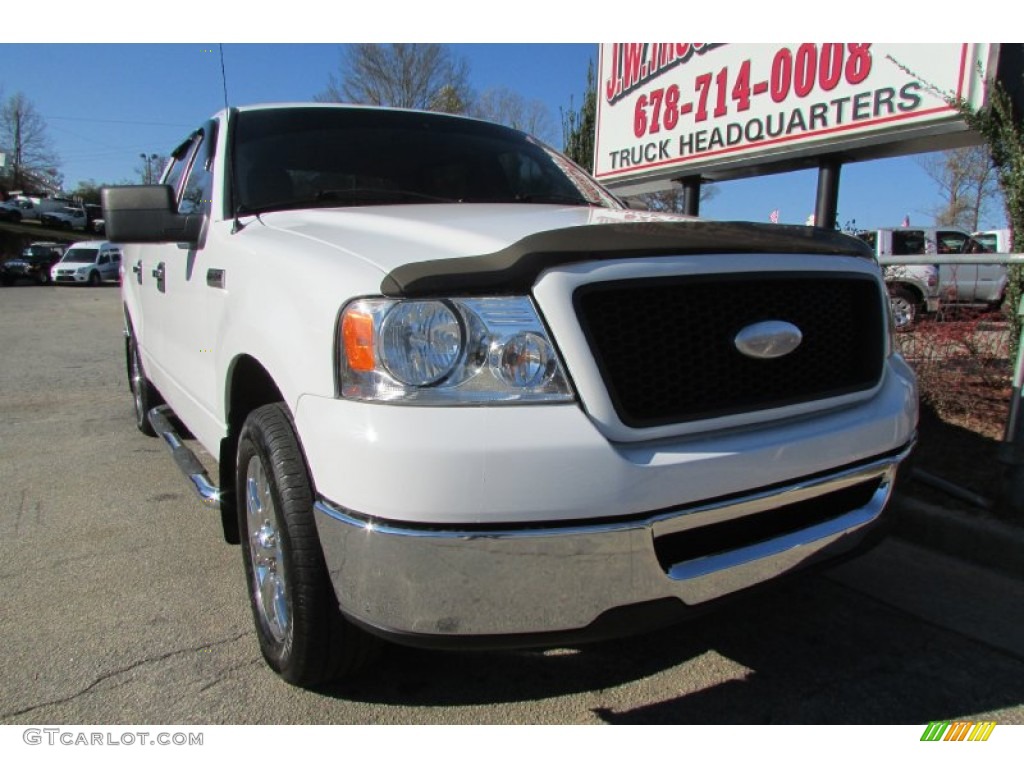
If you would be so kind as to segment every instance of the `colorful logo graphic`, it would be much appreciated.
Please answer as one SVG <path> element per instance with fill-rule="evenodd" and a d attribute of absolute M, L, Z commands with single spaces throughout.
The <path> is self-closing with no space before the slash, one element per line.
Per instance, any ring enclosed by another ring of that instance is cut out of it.
<path fill-rule="evenodd" d="M 995 721 L 933 721 L 928 724 L 920 740 L 925 741 L 987 741 L 996 725 Z"/>

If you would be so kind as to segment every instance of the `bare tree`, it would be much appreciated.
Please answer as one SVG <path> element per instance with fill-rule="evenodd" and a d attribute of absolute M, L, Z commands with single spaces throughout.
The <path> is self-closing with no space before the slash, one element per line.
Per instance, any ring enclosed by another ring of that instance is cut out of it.
<path fill-rule="evenodd" d="M 61 177 L 58 169 L 59 159 L 52 147 L 46 128 L 45 122 L 28 99 L 21 92 L 11 95 L 0 107 L 0 146 L 7 156 L 8 180 L 10 190 L 20 189 L 29 192 L 59 192 Z"/>
<path fill-rule="evenodd" d="M 681 185 L 673 184 L 672 188 L 655 192 L 640 194 L 623 199 L 639 201 L 647 210 L 672 213 L 682 213 L 685 209 L 685 194 Z M 704 182 L 701 186 L 700 198 L 701 202 L 709 201 L 719 193 L 720 189 L 713 185 Z"/>
<path fill-rule="evenodd" d="M 70 193 L 71 198 L 84 204 L 99 204 L 101 201 L 101 191 L 103 187 L 109 185 L 98 182 L 91 178 L 86 180 L 80 180 L 77 185 Z"/>
<path fill-rule="evenodd" d="M 473 116 L 503 124 L 530 134 L 548 142 L 552 140 L 552 121 L 549 109 L 541 100 L 529 100 L 504 86 L 486 90 L 476 99 L 470 112 Z"/>
<path fill-rule="evenodd" d="M 999 201 L 1001 197 L 996 173 L 987 145 L 975 145 L 927 155 L 918 160 L 920 166 L 937 184 L 944 202 L 931 211 L 938 225 L 955 226 L 972 231 L 978 230 L 981 218 L 991 206 Z"/>
<path fill-rule="evenodd" d="M 328 87 L 315 98 L 323 102 L 342 102 L 463 113 L 470 101 L 470 89 L 468 83 L 468 66 L 464 60 L 453 55 L 446 46 L 438 44 L 396 44 L 356 44 L 343 47 L 339 73 L 329 75 Z"/>

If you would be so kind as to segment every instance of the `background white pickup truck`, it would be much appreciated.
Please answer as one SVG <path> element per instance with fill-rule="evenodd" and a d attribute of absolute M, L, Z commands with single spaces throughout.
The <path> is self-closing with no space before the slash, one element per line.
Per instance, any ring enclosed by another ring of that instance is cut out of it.
<path fill-rule="evenodd" d="M 174 153 L 160 185 L 103 190 L 107 236 L 125 244 L 123 284 L 127 366 L 138 427 L 162 435 L 202 499 L 221 513 L 226 539 L 241 545 L 257 635 L 267 663 L 292 683 L 311 686 L 356 671 L 371 657 L 380 637 L 416 645 L 468 647 L 543 645 L 628 632 L 677 620 L 697 606 L 864 545 L 878 529 L 896 472 L 916 438 L 917 398 L 914 376 L 891 345 L 886 290 L 868 247 L 851 237 L 811 228 L 707 221 L 628 211 L 580 168 L 524 133 L 489 123 L 439 114 L 326 105 L 230 108 L 200 126 Z M 178 437 L 178 421 L 220 462 L 214 479 Z"/>
<path fill-rule="evenodd" d="M 900 325 L 911 325 L 920 311 L 935 312 L 939 305 L 977 306 L 995 308 L 1003 303 L 1008 279 L 1006 265 L 985 263 L 985 254 L 994 250 L 957 227 L 893 227 L 863 232 L 858 235 L 874 249 L 877 256 L 964 256 L 964 263 L 931 265 L 923 258 L 921 264 L 886 267 L 885 274 Z"/>
<path fill-rule="evenodd" d="M 86 231 L 87 227 L 87 215 L 85 209 L 81 207 L 65 206 L 59 210 L 47 212 L 40 215 L 40 221 L 42 225 L 72 230 Z"/>

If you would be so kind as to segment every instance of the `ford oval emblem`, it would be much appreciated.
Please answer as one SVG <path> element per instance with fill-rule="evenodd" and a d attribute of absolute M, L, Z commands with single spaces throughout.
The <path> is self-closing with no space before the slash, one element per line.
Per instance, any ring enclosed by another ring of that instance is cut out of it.
<path fill-rule="evenodd" d="M 756 359 L 773 359 L 782 357 L 794 351 L 802 343 L 802 333 L 799 328 L 788 322 L 774 320 L 755 323 L 744 328 L 735 336 L 734 343 L 738 351 L 748 357 Z"/>

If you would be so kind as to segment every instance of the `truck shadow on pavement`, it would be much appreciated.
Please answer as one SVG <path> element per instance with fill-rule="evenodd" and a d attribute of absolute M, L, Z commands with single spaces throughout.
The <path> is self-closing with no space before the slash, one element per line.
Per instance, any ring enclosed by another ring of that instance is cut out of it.
<path fill-rule="evenodd" d="M 762 724 L 785 723 L 919 724 L 1019 706 L 1024 700 L 1024 654 L 1015 655 L 919 619 L 842 584 L 823 572 L 729 604 L 720 610 L 651 635 L 554 651 L 463 653 L 391 649 L 373 674 L 323 693 L 369 703 L 440 707 L 535 701 L 588 692 L 588 713 L 610 724 Z"/>

